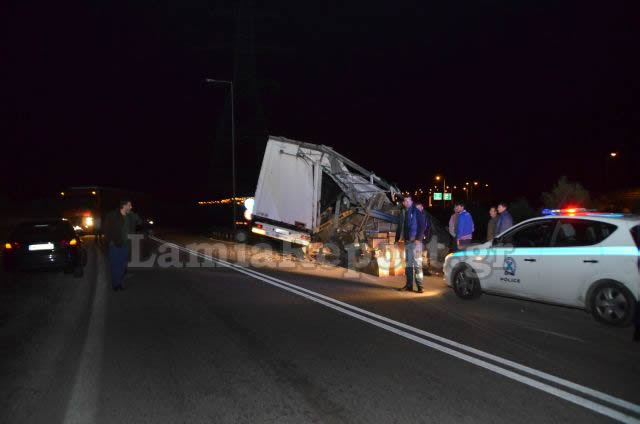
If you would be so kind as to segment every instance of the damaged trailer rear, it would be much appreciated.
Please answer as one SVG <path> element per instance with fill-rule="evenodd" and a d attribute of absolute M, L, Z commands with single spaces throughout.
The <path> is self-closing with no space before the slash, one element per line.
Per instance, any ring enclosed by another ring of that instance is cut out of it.
<path fill-rule="evenodd" d="M 344 262 L 350 259 L 382 257 L 391 262 L 390 273 L 401 266 L 394 263 L 401 262 L 401 255 L 393 245 L 397 224 L 401 215 L 401 209 L 393 200 L 399 200 L 400 192 L 398 188 L 335 151 L 331 147 L 292 140 L 281 137 L 269 137 L 256 189 L 252 233 L 307 246 L 306 251 L 309 256 L 326 254 L 338 257 Z"/>

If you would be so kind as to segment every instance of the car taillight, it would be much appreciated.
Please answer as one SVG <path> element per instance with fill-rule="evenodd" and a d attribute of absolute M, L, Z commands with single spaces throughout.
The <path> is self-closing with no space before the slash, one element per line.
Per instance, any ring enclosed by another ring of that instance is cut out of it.
<path fill-rule="evenodd" d="M 263 227 L 263 225 L 261 224 L 256 224 L 255 227 L 259 229 L 262 229 Z"/>
<path fill-rule="evenodd" d="M 62 247 L 73 246 L 77 246 L 78 242 L 76 238 L 74 238 L 70 240 L 63 240 L 61 241 L 61 245 Z"/>

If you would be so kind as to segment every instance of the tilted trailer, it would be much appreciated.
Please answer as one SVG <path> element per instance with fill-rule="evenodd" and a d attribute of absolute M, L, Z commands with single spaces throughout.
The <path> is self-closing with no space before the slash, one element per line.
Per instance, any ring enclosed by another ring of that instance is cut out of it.
<path fill-rule="evenodd" d="M 310 257 L 331 256 L 339 258 L 343 264 L 353 265 L 354 261 L 378 275 L 400 273 L 401 251 L 393 245 L 397 225 L 401 215 L 400 192 L 398 188 L 325 145 L 319 145 L 287 139 L 283 137 L 269 137 L 256 189 L 252 220 L 252 233 L 305 246 L 305 250 Z"/>

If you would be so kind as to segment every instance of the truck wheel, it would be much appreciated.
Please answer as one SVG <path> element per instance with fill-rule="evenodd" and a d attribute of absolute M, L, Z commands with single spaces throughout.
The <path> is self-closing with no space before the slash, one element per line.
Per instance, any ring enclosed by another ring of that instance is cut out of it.
<path fill-rule="evenodd" d="M 590 298 L 590 309 L 595 319 L 599 322 L 608 325 L 622 327 L 628 326 L 631 322 L 636 306 L 636 302 L 633 296 L 625 286 L 615 281 L 608 281 L 600 284 L 594 289 Z"/>
<path fill-rule="evenodd" d="M 461 298 L 467 300 L 474 299 L 480 296 L 482 292 L 479 280 L 473 270 L 468 267 L 462 267 L 453 275 L 453 288 L 456 294 Z"/>
<path fill-rule="evenodd" d="M 247 231 L 243 230 L 237 230 L 234 237 L 235 241 L 240 243 L 244 243 L 248 240 L 248 236 Z"/>

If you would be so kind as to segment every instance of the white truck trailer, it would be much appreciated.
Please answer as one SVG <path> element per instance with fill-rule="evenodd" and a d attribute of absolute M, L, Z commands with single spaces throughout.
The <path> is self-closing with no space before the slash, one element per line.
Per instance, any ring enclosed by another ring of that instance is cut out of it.
<path fill-rule="evenodd" d="M 267 144 L 255 195 L 252 232 L 258 234 L 307 246 L 313 242 L 334 243 L 342 248 L 361 245 L 382 232 L 393 233 L 400 210 L 392 200 L 400 190 L 327 146 L 291 140 L 283 137 L 270 137 Z"/>

